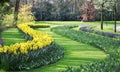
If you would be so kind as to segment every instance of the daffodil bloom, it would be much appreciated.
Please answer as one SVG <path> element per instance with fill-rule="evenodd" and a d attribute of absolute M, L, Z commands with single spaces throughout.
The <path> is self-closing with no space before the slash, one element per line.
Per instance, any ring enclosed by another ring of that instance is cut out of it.
<path fill-rule="evenodd" d="M 13 45 L 8 46 L 4 46 L 2 49 L 0 46 L 0 52 L 9 53 L 13 53 L 14 55 L 21 54 L 27 54 L 29 50 L 30 51 L 33 50 L 37 50 L 45 47 L 51 44 L 53 41 L 52 37 L 48 36 L 49 35 L 42 33 L 44 32 L 33 30 L 33 29 L 29 27 L 29 23 L 22 23 L 24 24 L 19 24 L 17 27 L 27 35 L 28 35 L 34 39 L 32 41 L 28 41 L 25 43 L 17 43 Z"/>

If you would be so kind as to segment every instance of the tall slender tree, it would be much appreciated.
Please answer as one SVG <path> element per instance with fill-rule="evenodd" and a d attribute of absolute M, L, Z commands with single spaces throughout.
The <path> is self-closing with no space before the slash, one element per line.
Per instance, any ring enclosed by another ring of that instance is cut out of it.
<path fill-rule="evenodd" d="M 114 3 L 113 7 L 114 15 L 114 32 L 116 32 L 116 25 L 117 27 L 116 23 L 117 24 L 116 18 L 117 8 L 116 10 L 117 6 L 116 8 L 117 4 L 118 3 Z"/>
<path fill-rule="evenodd" d="M 16 0 L 15 5 L 14 18 L 14 25 L 18 24 L 17 23 L 18 18 L 19 6 L 20 0 Z"/>
<path fill-rule="evenodd" d="M 120 2 L 118 1 L 120 0 L 109 0 L 110 2 L 110 6 L 111 4 L 113 12 L 114 22 L 114 32 L 117 32 L 116 28 L 117 26 L 117 7 Z"/>
<path fill-rule="evenodd" d="M 0 0 L 0 27 L 4 27 L 3 24 L 2 25 L 4 15 L 10 12 L 10 8 L 11 8 L 9 4 L 10 4 L 10 0 Z"/>
<path fill-rule="evenodd" d="M 107 4 L 108 0 L 94 0 L 94 5 L 95 3 L 96 8 L 100 10 L 101 18 L 101 30 L 103 30 L 104 18 L 104 11 L 106 8 L 106 2 Z"/>

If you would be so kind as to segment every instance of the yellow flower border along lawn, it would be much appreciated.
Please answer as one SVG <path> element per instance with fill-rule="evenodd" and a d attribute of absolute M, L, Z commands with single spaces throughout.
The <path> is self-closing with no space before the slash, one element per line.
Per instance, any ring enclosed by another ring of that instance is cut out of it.
<path fill-rule="evenodd" d="M 42 33 L 44 32 L 33 30 L 35 29 L 30 28 L 30 24 L 28 23 L 22 23 L 24 24 L 20 24 L 17 26 L 18 28 L 28 40 L 27 42 L 23 43 L 18 43 L 8 46 L 0 47 L 0 68 L 8 71 L 14 71 L 27 70 L 33 68 L 39 67 L 53 63 L 54 63 L 61 59 L 64 55 L 64 53 L 63 48 L 56 44 L 55 44 L 53 39 L 51 38 L 53 37 L 47 36 L 49 35 Z M 40 27 L 45 25 L 37 25 L 40 26 Z"/>
<path fill-rule="evenodd" d="M 18 43 L 20 44 L 17 43 L 13 45 L 7 46 L 2 47 L 4 48 L 0 48 L 0 52 L 2 52 L 7 53 L 5 52 L 10 53 L 12 53 L 16 55 L 17 54 L 22 54 L 20 53 L 25 54 L 27 54 L 29 50 L 35 50 L 43 48 L 48 45 L 50 45 L 53 41 L 52 37 L 48 36 L 48 35 L 43 33 L 39 31 L 39 32 L 35 30 L 33 30 L 33 29 L 29 27 L 29 25 L 25 23 L 26 24 L 22 23 L 24 24 L 20 24 L 19 23 L 18 28 L 26 34 L 27 34 L 33 38 L 33 40 L 32 41 L 28 41 L 25 43 Z"/>

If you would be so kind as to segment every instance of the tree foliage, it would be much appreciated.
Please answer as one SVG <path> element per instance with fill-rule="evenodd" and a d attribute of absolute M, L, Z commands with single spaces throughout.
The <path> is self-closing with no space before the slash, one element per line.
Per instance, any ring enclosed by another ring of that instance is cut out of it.
<path fill-rule="evenodd" d="M 120 6 L 118 2 L 120 1 L 112 0 L 17 0 L 17 1 L 21 1 L 19 3 L 20 7 L 22 5 L 29 5 L 29 4 L 33 5 L 32 9 L 31 10 L 34 15 L 36 18 L 36 20 L 44 20 L 42 21 L 49 20 L 64 20 L 62 21 L 69 20 L 75 20 L 92 21 L 96 21 L 94 20 L 100 21 L 100 20 L 102 21 L 101 26 L 101 28 L 103 28 L 102 25 L 103 25 L 103 21 L 106 20 L 114 20 L 113 9 L 112 5 L 109 3 L 110 1 L 113 2 L 111 1 L 117 2 L 117 6 L 116 7 L 117 9 L 116 14 L 117 12 L 116 20 L 120 20 L 120 10 L 119 6 Z M 10 5 L 13 7 L 17 7 L 15 6 L 16 2 L 16 0 L 10 0 Z M 15 10 L 16 11 L 15 13 L 15 15 L 17 11 Z M 3 0 L 4 3 L 5 0 Z M 18 9 L 20 8 L 15 8 Z"/>
<path fill-rule="evenodd" d="M 22 5 L 19 10 L 18 17 L 18 21 L 17 19 L 18 23 L 23 23 L 34 22 L 35 18 L 32 12 L 31 11 L 32 5 Z"/>
<path fill-rule="evenodd" d="M 0 11 L 0 28 L 2 28 L 6 26 L 6 24 L 4 20 L 6 19 L 4 17 L 8 18 L 4 15 L 11 14 L 12 12 L 12 10 L 10 4 L 9 6 L 9 2 L 5 2 L 1 4 L 0 2 L 0 8 L 1 6 Z M 7 20 L 8 20 L 8 19 L 7 18 Z M 4 25 L 4 23 L 5 23 L 5 24 Z"/>
<path fill-rule="evenodd" d="M 83 4 L 81 8 L 82 12 L 82 20 L 85 21 L 94 21 L 95 19 L 96 14 L 96 10 L 94 5 L 93 0 L 88 0 L 90 1 L 86 0 L 83 0 Z"/>

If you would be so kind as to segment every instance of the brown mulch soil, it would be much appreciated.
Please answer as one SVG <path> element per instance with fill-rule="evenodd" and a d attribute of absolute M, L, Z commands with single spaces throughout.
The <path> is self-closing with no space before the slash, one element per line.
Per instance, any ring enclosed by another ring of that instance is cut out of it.
<path fill-rule="evenodd" d="M 0 43 L 3 47 L 4 44 L 1 34 L 3 31 L 4 30 L 0 29 Z"/>

